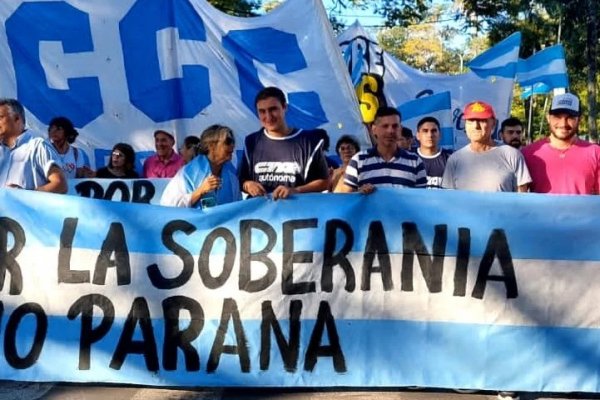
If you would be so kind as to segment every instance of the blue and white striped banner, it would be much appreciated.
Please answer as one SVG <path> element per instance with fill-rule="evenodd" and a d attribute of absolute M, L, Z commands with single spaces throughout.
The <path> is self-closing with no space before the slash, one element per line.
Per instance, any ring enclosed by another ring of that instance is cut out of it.
<path fill-rule="evenodd" d="M 600 312 L 596 304 L 600 288 L 599 203 L 595 197 L 501 193 L 485 194 L 453 191 L 381 190 L 372 195 L 308 194 L 277 202 L 263 198 L 219 206 L 205 211 L 113 202 L 3 188 L 0 192 L 0 348 L 0 379 L 38 381 L 107 382 L 164 386 L 302 386 L 387 387 L 410 386 L 556 392 L 600 392 Z"/>
<path fill-rule="evenodd" d="M 68 190 L 69 195 L 123 202 L 141 203 L 159 205 L 161 198 L 163 192 L 170 179 L 167 178 L 163 179 L 71 179 L 67 181 L 69 185 Z"/>
<path fill-rule="evenodd" d="M 538 91 L 533 93 L 540 93 L 539 85 L 541 84 L 548 89 L 547 92 L 551 89 L 558 88 L 569 88 L 569 82 L 563 46 L 560 44 L 548 47 L 524 60 L 519 60 L 517 78 L 519 84 L 526 93 L 531 86 L 538 85 Z"/>
<path fill-rule="evenodd" d="M 521 40 L 521 32 L 516 32 L 476 57 L 471 60 L 467 65 L 475 74 L 482 78 L 495 77 L 501 77 L 513 79 L 517 72 L 519 58 L 518 57 Z"/>
<path fill-rule="evenodd" d="M 402 104 L 398 108 L 402 115 L 402 125 L 412 129 L 416 136 L 418 122 L 423 118 L 427 116 L 436 118 L 440 123 L 441 136 L 439 145 L 443 147 L 453 149 L 454 147 L 454 133 L 451 98 L 451 93 L 447 91 L 419 98 Z"/>
<path fill-rule="evenodd" d="M 536 84 L 522 88 L 521 98 L 526 99 L 535 94 L 545 94 L 549 92 L 550 92 L 551 88 L 547 85 L 543 83 L 536 83 Z"/>
<path fill-rule="evenodd" d="M 345 56 L 347 68 L 355 84 L 358 80 L 357 94 L 362 107 L 368 110 L 374 117 L 374 111 L 385 102 L 386 105 L 396 107 L 411 107 L 424 98 L 428 106 L 450 94 L 451 106 L 451 125 L 447 125 L 446 118 L 439 107 L 429 115 L 436 115 L 442 124 L 444 147 L 460 148 L 469 142 L 465 134 L 462 113 L 465 105 L 476 100 L 486 101 L 494 107 L 497 118 L 501 121 L 509 117 L 521 37 L 520 33 L 514 34 L 477 57 L 469 64 L 471 71 L 457 75 L 426 73 L 413 68 L 382 49 L 378 44 L 376 38 L 368 32 L 357 21 L 336 38 Z M 356 79 L 367 75 L 371 77 L 378 76 L 380 80 L 370 79 Z M 407 126 L 413 128 L 410 121 Z M 425 106 L 421 114 L 425 114 Z"/>

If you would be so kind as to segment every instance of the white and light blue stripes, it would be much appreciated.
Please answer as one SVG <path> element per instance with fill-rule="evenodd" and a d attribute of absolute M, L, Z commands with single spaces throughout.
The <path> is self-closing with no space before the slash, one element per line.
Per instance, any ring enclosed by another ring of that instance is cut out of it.
<path fill-rule="evenodd" d="M 557 88 L 569 88 L 569 82 L 563 46 L 559 44 L 546 48 L 539 52 L 524 60 L 519 60 L 517 78 L 518 83 L 524 90 L 522 97 L 527 97 L 533 93 L 546 93 L 552 89 Z"/>
<path fill-rule="evenodd" d="M 511 35 L 483 53 L 474 58 L 467 64 L 471 71 L 481 78 L 496 77 L 514 78 L 517 71 L 518 57 L 521 40 L 521 32 L 516 32 Z"/>

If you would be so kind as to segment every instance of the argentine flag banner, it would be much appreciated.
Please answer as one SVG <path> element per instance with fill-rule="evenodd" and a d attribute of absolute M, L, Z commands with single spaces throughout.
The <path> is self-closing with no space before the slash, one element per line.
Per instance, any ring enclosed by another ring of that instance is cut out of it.
<path fill-rule="evenodd" d="M 487 102 L 492 105 L 500 122 L 509 116 L 521 38 L 521 34 L 517 32 L 476 57 L 469 65 L 471 71 L 457 75 L 427 73 L 413 68 L 382 49 L 376 38 L 356 22 L 338 36 L 337 40 L 343 54 L 347 70 L 355 86 L 363 121 L 367 123 L 372 122 L 378 107 L 387 105 L 400 109 L 403 114 L 403 124 L 414 131 L 419 120 L 427 116 L 434 116 L 440 121 L 443 135 L 441 144 L 445 147 L 460 148 L 469 143 L 464 130 L 463 110 L 465 105 L 473 101 L 479 100 Z"/>
<path fill-rule="evenodd" d="M 560 44 L 548 47 L 524 60 L 519 60 L 518 66 L 517 81 L 523 89 L 523 96 L 529 97 L 533 93 L 546 93 L 555 88 L 569 88 L 569 82 L 563 46 Z"/>
<path fill-rule="evenodd" d="M 441 147 L 454 149 L 454 131 L 452 117 L 452 113 L 451 96 L 450 92 L 442 92 L 420 98 L 404 103 L 398 107 L 402 117 L 402 126 L 410 128 L 415 133 L 417 132 L 418 124 L 423 117 L 434 117 L 440 122 L 440 140 L 439 144 Z"/>
<path fill-rule="evenodd" d="M 199 211 L 8 189 L 0 189 L 0 380 L 92 382 L 161 386 L 342 387 L 422 387 L 555 392 L 598 392 L 600 379 L 600 311 L 596 305 L 600 286 L 600 249 L 598 245 L 600 205 L 594 197 L 526 194 L 382 189 L 369 196 L 358 194 L 306 194 L 279 201 L 261 197 Z"/>
<path fill-rule="evenodd" d="M 520 46 L 522 36 L 520 32 L 515 32 L 505 39 L 471 60 L 467 65 L 474 73 L 482 78 L 495 77 L 503 77 L 513 79 L 517 72 L 519 58 L 518 57 Z"/>

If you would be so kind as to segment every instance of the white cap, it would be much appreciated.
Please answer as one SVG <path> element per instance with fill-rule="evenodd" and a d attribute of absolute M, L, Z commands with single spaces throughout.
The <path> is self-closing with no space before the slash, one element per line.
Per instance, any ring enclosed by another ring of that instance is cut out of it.
<path fill-rule="evenodd" d="M 563 94 L 555 95 L 552 101 L 549 113 L 552 114 L 560 112 L 565 112 L 569 114 L 579 116 L 580 114 L 580 102 L 577 96 L 571 93 L 565 93 Z"/>

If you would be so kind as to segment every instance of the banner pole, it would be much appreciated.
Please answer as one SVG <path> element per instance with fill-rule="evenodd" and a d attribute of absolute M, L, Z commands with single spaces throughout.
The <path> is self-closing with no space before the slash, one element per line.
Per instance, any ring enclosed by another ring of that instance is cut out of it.
<path fill-rule="evenodd" d="M 532 92 L 529 102 L 528 120 L 527 129 L 527 144 L 532 143 L 532 115 L 534 98 L 534 94 Z"/>

